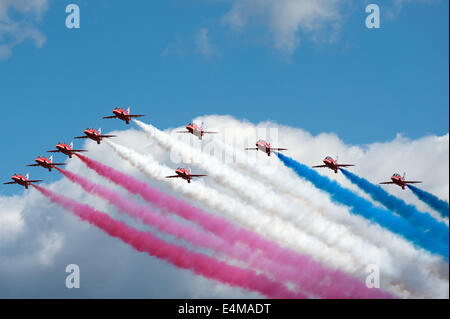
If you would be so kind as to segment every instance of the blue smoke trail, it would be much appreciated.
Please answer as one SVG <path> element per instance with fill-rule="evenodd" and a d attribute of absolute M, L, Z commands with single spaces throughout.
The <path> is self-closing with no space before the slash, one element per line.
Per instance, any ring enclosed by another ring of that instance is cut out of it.
<path fill-rule="evenodd" d="M 415 245 L 436 254 L 443 256 L 448 263 L 449 257 L 449 250 L 448 243 L 445 244 L 440 241 L 435 241 L 432 237 L 416 228 L 411 225 L 402 218 L 395 215 L 386 209 L 377 207 L 367 200 L 359 196 L 352 191 L 342 187 L 337 182 L 333 181 L 326 177 L 319 174 L 315 171 L 304 165 L 280 153 L 275 153 L 284 164 L 294 170 L 296 174 L 310 181 L 316 187 L 329 193 L 334 201 L 350 207 L 350 211 L 354 214 L 360 215 L 369 220 L 378 224 L 403 237 L 411 242 Z"/>
<path fill-rule="evenodd" d="M 414 194 L 421 200 L 440 213 L 442 217 L 449 217 L 449 205 L 450 204 L 445 201 L 440 199 L 434 195 L 425 191 L 422 190 L 412 185 L 407 184 L 407 187 L 411 189 Z"/>
<path fill-rule="evenodd" d="M 358 176 L 344 169 L 341 169 L 343 175 L 349 179 L 352 183 L 356 185 L 372 197 L 372 199 L 379 202 L 392 211 L 403 217 L 412 225 L 443 241 L 445 243 L 449 243 L 449 229 L 447 225 L 434 219 L 432 216 L 427 213 L 421 212 L 415 207 L 388 193 L 379 186 L 371 183 L 365 179 Z"/>

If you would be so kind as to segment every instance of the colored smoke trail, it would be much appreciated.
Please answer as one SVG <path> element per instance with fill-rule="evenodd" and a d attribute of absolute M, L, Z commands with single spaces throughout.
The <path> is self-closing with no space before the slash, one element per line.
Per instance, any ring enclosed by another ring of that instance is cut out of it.
<path fill-rule="evenodd" d="M 191 162 L 202 169 L 208 175 L 208 179 L 212 180 L 218 185 L 225 187 L 244 202 L 254 207 L 267 216 L 279 218 L 297 229 L 297 233 L 302 235 L 302 245 L 314 247 L 314 256 L 323 254 L 331 255 L 341 268 L 344 259 L 350 259 L 351 264 L 361 269 L 375 261 L 392 259 L 388 252 L 369 242 L 365 236 L 356 235 L 345 225 L 335 222 L 320 213 L 316 213 L 304 205 L 280 195 L 271 187 L 233 169 L 208 153 L 181 142 L 150 124 L 135 120 L 134 121 L 148 136 L 156 141 L 160 147 L 181 157 L 184 162 Z M 348 264 L 342 268 L 348 270 Z"/>
<path fill-rule="evenodd" d="M 390 295 L 380 290 L 368 289 L 357 279 L 337 270 L 328 269 L 309 257 L 281 247 L 277 244 L 267 240 L 253 232 L 234 225 L 219 217 L 209 214 L 202 210 L 158 190 L 130 176 L 84 156 L 76 154 L 87 166 L 95 171 L 100 175 L 123 187 L 132 193 L 137 194 L 151 203 L 170 212 L 173 212 L 184 218 L 195 222 L 205 229 L 218 235 L 231 244 L 242 242 L 254 249 L 258 249 L 265 253 L 267 257 L 282 264 L 286 264 L 294 267 L 298 270 L 297 275 L 297 281 L 304 290 L 325 298 L 390 298 Z"/>
<path fill-rule="evenodd" d="M 421 200 L 440 213 L 442 217 L 449 217 L 449 203 L 428 192 L 422 190 L 412 185 L 408 184 L 407 183 L 407 187 Z"/>
<path fill-rule="evenodd" d="M 439 239 L 448 244 L 449 240 L 449 227 L 443 223 L 438 221 L 427 213 L 420 212 L 413 206 L 406 203 L 402 200 L 388 193 L 379 186 L 371 183 L 365 179 L 358 176 L 344 169 L 341 169 L 343 175 L 349 179 L 352 183 L 356 185 L 372 197 L 374 200 L 379 202 L 391 211 L 395 212 L 404 218 L 413 226 L 427 233 L 431 236 Z"/>
<path fill-rule="evenodd" d="M 183 224 L 164 215 L 155 213 L 146 206 L 137 204 L 127 199 L 119 193 L 101 185 L 92 182 L 78 175 L 59 168 L 55 168 L 71 181 L 79 185 L 89 193 L 102 197 L 122 211 L 143 222 L 148 225 L 156 228 L 160 231 L 165 232 L 179 238 L 190 242 L 198 246 L 201 246 L 243 261 L 261 270 L 270 272 L 278 281 L 290 281 L 297 282 L 299 277 L 300 270 L 296 270 L 291 267 L 284 266 L 263 258 L 259 253 L 251 250 L 248 246 L 238 245 L 229 245 L 222 239 L 217 237 L 212 234 L 201 231 L 191 226 Z M 321 292 L 321 297 L 340 297 L 334 295 L 330 296 L 326 293 Z"/>
<path fill-rule="evenodd" d="M 402 237 L 395 235 L 387 229 L 383 228 L 361 216 L 350 213 L 348 207 L 331 202 L 328 195 L 311 187 L 307 180 L 300 180 L 285 170 L 279 169 L 274 173 L 273 161 L 262 165 L 259 161 L 253 162 L 249 161 L 247 155 L 241 148 L 237 148 L 230 145 L 219 139 L 211 139 L 220 152 L 225 152 L 225 156 L 231 158 L 235 158 L 234 166 L 259 179 L 265 184 L 269 184 L 279 192 L 300 200 L 319 213 L 336 222 L 347 226 L 356 234 L 367 239 L 372 243 L 378 246 L 388 249 L 391 255 L 395 256 L 398 261 L 400 259 L 405 261 L 409 266 L 413 264 L 426 271 L 430 269 L 440 269 L 441 263 L 445 267 L 448 265 L 439 257 L 424 253 Z M 400 266 L 398 262 L 396 260 L 396 265 Z M 449 278 L 444 276 L 445 280 Z"/>
<path fill-rule="evenodd" d="M 218 212 L 227 219 L 262 236 L 276 242 L 281 242 L 284 246 L 307 255 L 311 255 L 324 264 L 329 264 L 333 267 L 343 270 L 351 274 L 357 272 L 361 278 L 365 278 L 366 274 L 359 271 L 366 266 L 356 267 L 351 258 L 343 258 L 330 247 L 325 246 L 325 248 L 312 244 L 304 234 L 290 224 L 276 217 L 263 214 L 251 206 L 204 184 L 195 182 L 188 185 L 185 181 L 169 180 L 163 177 L 171 172 L 170 168 L 157 162 L 150 154 L 144 156 L 129 148 L 110 142 L 106 143 L 123 159 L 138 169 L 149 178 L 156 181 L 165 183 L 174 190 L 205 205 L 210 209 Z M 273 252 L 269 254 L 273 260 L 279 259 Z M 264 249 L 264 244 L 253 247 L 257 249 Z M 292 258 L 291 265 L 296 267 L 296 261 Z M 235 240 L 233 234 L 230 235 L 231 240 Z M 208 227 L 198 222 L 203 227 Z M 224 229 L 225 235 L 228 231 Z"/>
<path fill-rule="evenodd" d="M 275 153 L 278 157 L 286 166 L 292 168 L 299 176 L 308 180 L 316 187 L 329 193 L 332 199 L 345 205 L 349 206 L 354 214 L 358 214 L 370 220 L 375 222 L 410 241 L 417 246 L 425 249 L 433 253 L 443 256 L 448 263 L 449 256 L 449 246 L 439 242 L 435 242 L 432 237 L 425 234 L 412 226 L 403 219 L 394 215 L 389 211 L 385 209 L 376 207 L 370 202 L 351 191 L 341 186 L 336 182 L 326 177 L 319 174 L 305 165 L 298 162 L 280 153 Z"/>
<path fill-rule="evenodd" d="M 295 251 L 312 257 L 318 262 L 343 271 L 364 281 L 367 275 L 366 268 L 368 264 L 374 264 L 383 265 L 382 272 L 382 289 L 402 297 L 426 298 L 433 296 L 439 291 L 441 296 L 448 296 L 448 264 L 441 257 L 416 248 L 411 243 L 374 223 L 371 223 L 383 239 L 379 245 L 379 249 L 383 254 L 378 258 L 374 258 L 368 263 L 358 261 L 361 266 L 357 267 L 351 260 L 347 261 L 340 256 L 331 247 L 326 250 L 320 249 L 303 240 L 302 235 L 288 223 L 261 213 L 253 207 L 202 183 L 198 182 L 188 184 L 183 181 L 171 180 L 163 177 L 172 172 L 170 168 L 158 162 L 149 154 L 143 155 L 130 148 L 107 141 L 106 143 L 122 158 L 154 181 L 165 183 L 173 190 L 199 202 L 215 212 L 219 212 L 223 217 L 268 239 Z M 385 248 L 386 243 L 397 243 L 401 253 L 396 252 L 389 254 Z M 368 222 L 363 217 L 350 214 L 348 208 L 342 206 L 350 217 Z M 411 251 L 420 259 L 418 260 L 410 255 L 406 256 L 402 253 Z M 415 272 L 414 281 L 407 273 Z M 398 269 L 409 269 L 409 272 L 398 271 Z M 273 256 L 275 260 L 280 259 Z"/>
<path fill-rule="evenodd" d="M 177 267 L 190 270 L 198 274 L 210 279 L 216 280 L 231 286 L 237 286 L 252 291 L 256 291 L 269 298 L 279 298 L 286 299 L 303 298 L 303 295 L 289 291 L 284 285 L 273 281 L 264 275 L 258 274 L 253 271 L 230 265 L 203 254 L 190 251 L 183 247 L 168 243 L 149 232 L 145 232 L 139 231 L 127 225 L 123 222 L 115 220 L 104 213 L 96 210 L 87 205 L 79 203 L 66 197 L 57 194 L 36 185 L 31 185 L 53 202 L 58 204 L 76 215 L 81 219 L 103 230 L 109 235 L 120 239 L 140 252 L 145 252 L 152 256 L 162 259 Z"/>

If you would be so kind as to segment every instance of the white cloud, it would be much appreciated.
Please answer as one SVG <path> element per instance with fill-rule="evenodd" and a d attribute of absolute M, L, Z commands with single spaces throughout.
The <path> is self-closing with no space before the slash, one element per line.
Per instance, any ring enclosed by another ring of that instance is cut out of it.
<path fill-rule="evenodd" d="M 393 0 L 388 3 L 383 3 L 384 7 L 382 7 L 384 15 L 388 20 L 392 20 L 396 18 L 401 12 L 404 8 L 405 5 L 416 4 L 434 4 L 439 2 L 441 0 Z"/>
<path fill-rule="evenodd" d="M 233 1 L 232 9 L 224 16 L 223 21 L 235 29 L 242 29 L 250 23 L 254 22 L 266 26 L 271 36 L 274 47 L 279 50 L 291 53 L 295 50 L 300 43 L 302 35 L 316 38 L 319 33 L 323 31 L 329 31 L 329 38 L 334 36 L 336 32 L 340 29 L 343 17 L 342 10 L 343 5 L 347 3 L 347 0 L 318 0 L 314 1 L 304 0 L 280 0 L 276 1 L 266 0 L 244 0 L 240 1 Z"/>
<path fill-rule="evenodd" d="M 191 38 L 187 41 L 182 39 L 178 36 L 176 36 L 174 41 L 168 44 L 161 52 L 161 56 L 176 55 L 182 57 L 193 54 L 197 54 L 201 55 L 207 59 L 219 54 L 218 50 L 213 46 L 210 40 L 210 34 L 208 28 L 202 28 L 193 34 L 193 42 Z"/>
<path fill-rule="evenodd" d="M 24 221 L 22 217 L 21 213 L 23 209 L 24 203 L 17 195 L 12 197 L 1 197 L 0 200 L 0 246 L 5 243 L 13 241 L 19 233 L 23 231 L 24 225 Z"/>
<path fill-rule="evenodd" d="M 43 15 L 48 8 L 48 0 L 0 0 L 0 60 L 9 58 L 11 56 L 13 48 L 28 39 L 32 39 L 38 48 L 42 47 L 46 40 L 45 36 L 37 28 L 36 23 L 40 21 Z"/>
<path fill-rule="evenodd" d="M 358 9 L 363 15 L 365 6 L 372 2 L 368 0 L 363 1 L 347 0 L 262 0 L 232 0 L 232 9 L 222 18 L 222 22 L 233 29 L 242 31 L 253 26 L 261 26 L 266 29 L 269 36 L 271 45 L 276 49 L 287 54 L 294 52 L 304 38 L 308 38 L 314 41 L 322 42 L 324 41 L 335 42 L 343 25 L 348 16 Z M 393 19 L 400 13 L 405 5 L 414 3 L 423 4 L 436 3 L 440 0 L 390 0 L 379 4 L 382 8 L 382 18 Z M 362 26 L 364 21 L 360 20 Z"/>
<path fill-rule="evenodd" d="M 42 247 L 42 248 L 38 253 L 38 260 L 44 265 L 49 265 L 53 263 L 55 257 L 59 252 L 62 247 L 63 247 L 64 239 L 62 234 L 55 232 L 51 232 L 53 233 L 43 234 L 39 236 L 38 240 Z"/>
<path fill-rule="evenodd" d="M 162 51 L 160 56 L 166 56 L 170 54 L 175 54 L 181 57 L 187 56 L 188 52 L 185 48 L 185 46 L 182 39 L 178 36 L 176 36 L 175 40 L 167 45 Z"/>
<path fill-rule="evenodd" d="M 206 28 L 201 28 L 195 36 L 195 41 L 196 47 L 198 52 L 207 58 L 210 58 L 214 53 L 215 52 L 211 44 L 208 36 L 209 30 Z"/>

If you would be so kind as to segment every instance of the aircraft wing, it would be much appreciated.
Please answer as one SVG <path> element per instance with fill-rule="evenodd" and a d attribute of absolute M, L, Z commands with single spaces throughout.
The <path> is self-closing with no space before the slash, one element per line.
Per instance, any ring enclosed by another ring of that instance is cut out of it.
<path fill-rule="evenodd" d="M 315 165 L 317 166 L 312 166 L 312 168 L 319 168 L 328 167 L 325 165 Z"/>
<path fill-rule="evenodd" d="M 16 184 L 16 182 L 4 182 L 6 183 L 2 183 L 5 184 Z"/>
<path fill-rule="evenodd" d="M 356 166 L 354 164 L 337 164 L 338 167 L 345 167 Z"/>
<path fill-rule="evenodd" d="M 203 131 L 204 134 L 217 134 L 220 132 L 208 131 Z"/>
<path fill-rule="evenodd" d="M 128 115 L 129 118 L 135 118 L 139 117 L 143 117 L 146 115 Z"/>
<path fill-rule="evenodd" d="M 176 131 L 176 133 L 192 133 L 189 131 Z"/>
<path fill-rule="evenodd" d="M 89 137 L 87 136 L 80 136 L 76 137 L 73 138 L 77 139 L 84 139 Z"/>
<path fill-rule="evenodd" d="M 245 150 L 258 150 L 258 148 L 245 148 Z"/>
<path fill-rule="evenodd" d="M 382 183 L 378 183 L 381 184 L 394 184 L 394 182 L 380 182 Z"/>
<path fill-rule="evenodd" d="M 34 183 L 41 182 L 44 180 L 29 180 L 26 182 L 30 183 Z"/>
<path fill-rule="evenodd" d="M 55 152 L 60 152 L 60 150 L 48 150 L 50 151 L 46 151 L 48 152 L 57 153 Z"/>
<path fill-rule="evenodd" d="M 404 181 L 404 183 L 414 184 L 417 183 L 423 183 L 420 181 Z"/>
<path fill-rule="evenodd" d="M 173 178 L 182 177 L 178 175 L 173 175 L 171 176 L 165 176 L 165 178 Z"/>
<path fill-rule="evenodd" d="M 119 118 L 116 116 L 107 116 L 103 117 L 103 119 L 108 119 Z"/>
<path fill-rule="evenodd" d="M 200 177 L 207 176 L 209 175 L 197 174 L 192 174 L 189 176 L 194 177 Z"/>
<path fill-rule="evenodd" d="M 100 135 L 100 137 L 105 138 L 116 137 L 116 135 Z"/>
<path fill-rule="evenodd" d="M 65 163 L 51 163 L 51 165 L 55 166 L 59 166 L 66 165 Z"/>
<path fill-rule="evenodd" d="M 278 151 L 285 150 L 289 150 L 285 148 L 271 148 L 271 150 Z"/>
<path fill-rule="evenodd" d="M 40 166 L 39 164 L 28 164 L 27 166 L 33 167 Z"/>
<path fill-rule="evenodd" d="M 70 150 L 71 153 L 80 152 L 87 152 L 87 150 L 79 150 L 73 149 L 75 150 Z"/>

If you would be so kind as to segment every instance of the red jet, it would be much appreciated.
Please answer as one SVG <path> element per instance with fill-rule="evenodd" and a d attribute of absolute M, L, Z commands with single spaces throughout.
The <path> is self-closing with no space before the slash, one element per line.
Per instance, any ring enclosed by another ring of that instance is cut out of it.
<path fill-rule="evenodd" d="M 128 125 L 131 119 L 132 118 L 142 117 L 146 115 L 134 115 L 130 114 L 130 110 L 129 106 L 127 110 L 125 110 L 122 108 L 116 107 L 118 108 L 114 108 L 113 112 L 114 116 L 107 116 L 102 118 L 104 119 L 108 119 L 117 118 L 126 122 Z"/>
<path fill-rule="evenodd" d="M 275 151 L 288 150 L 285 148 L 275 148 L 270 145 L 271 144 L 263 140 L 258 140 L 256 143 L 256 148 L 245 148 L 245 150 L 254 150 L 258 151 L 259 150 L 265 153 L 269 156 L 270 156 L 271 152 Z"/>
<path fill-rule="evenodd" d="M 46 152 L 60 152 L 68 156 L 70 157 L 68 158 L 72 158 L 72 155 L 78 152 L 87 152 L 87 150 L 74 150 L 73 147 L 73 142 L 70 143 L 70 145 L 68 145 L 65 143 L 63 143 L 59 142 L 56 146 L 57 150 L 51 150 Z"/>
<path fill-rule="evenodd" d="M 116 137 L 115 135 L 102 135 L 101 133 L 101 129 L 100 127 L 98 131 L 92 128 L 88 128 L 83 132 L 87 135 L 83 136 L 79 136 L 74 138 L 77 139 L 82 139 L 89 138 L 97 142 L 97 144 L 101 144 L 100 143 L 103 138 L 107 138 Z"/>
<path fill-rule="evenodd" d="M 338 164 L 337 159 L 335 161 L 332 157 L 328 156 L 323 160 L 323 161 L 325 165 L 323 165 L 311 166 L 314 168 L 319 168 L 326 167 L 332 170 L 337 174 L 340 167 L 345 167 L 356 166 L 353 164 Z"/>
<path fill-rule="evenodd" d="M 53 163 L 53 156 L 50 156 L 48 160 L 46 157 L 40 156 L 35 159 L 35 162 L 36 160 L 37 164 L 30 164 L 26 166 L 32 166 L 36 167 L 37 166 L 41 166 L 47 169 L 51 172 L 53 167 L 65 165 L 65 163 Z"/>
<path fill-rule="evenodd" d="M 188 133 L 193 134 L 193 135 L 198 137 L 200 141 L 201 140 L 202 140 L 203 135 L 206 134 L 215 134 L 219 132 L 205 131 L 204 129 L 193 123 L 189 123 L 185 128 L 188 130 L 186 131 L 177 131 L 177 133 Z"/>
<path fill-rule="evenodd" d="M 181 178 L 187 180 L 188 183 L 191 183 L 192 178 L 195 177 L 201 177 L 206 176 L 208 175 L 195 174 L 191 174 L 191 170 L 189 169 L 182 168 L 178 168 L 174 171 L 177 175 L 166 176 L 166 178 Z"/>
<path fill-rule="evenodd" d="M 379 184 L 395 184 L 399 186 L 404 190 L 407 184 L 411 184 L 422 183 L 421 181 L 406 181 L 405 178 L 405 172 L 403 176 L 403 177 L 396 173 L 392 175 L 391 180 L 390 182 L 382 182 Z"/>
<path fill-rule="evenodd" d="M 33 183 L 41 182 L 43 180 L 29 180 L 29 174 L 26 174 L 25 178 L 23 175 L 19 174 L 15 174 L 10 178 L 14 181 L 12 182 L 6 182 L 3 184 L 18 184 L 25 187 L 27 190 L 28 188 L 28 186 Z"/>

